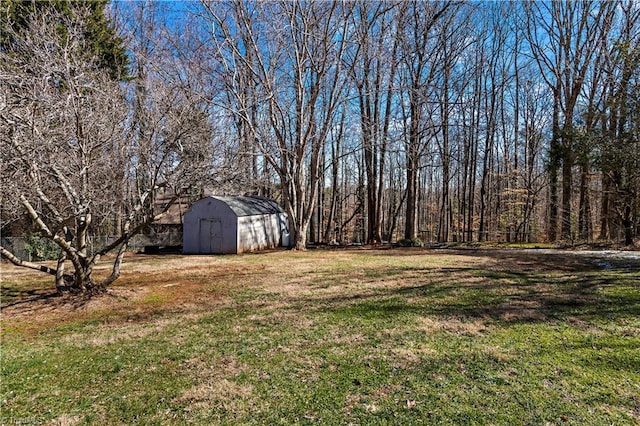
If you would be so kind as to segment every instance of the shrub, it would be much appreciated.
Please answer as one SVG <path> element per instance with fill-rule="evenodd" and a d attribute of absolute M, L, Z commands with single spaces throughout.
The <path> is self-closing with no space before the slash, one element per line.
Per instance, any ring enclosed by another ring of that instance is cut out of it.
<path fill-rule="evenodd" d="M 399 241 L 398 240 L 398 245 L 402 247 L 423 247 L 424 245 L 423 241 L 419 238 L 414 238 L 410 239 L 403 239 Z"/>
<path fill-rule="evenodd" d="M 49 239 L 40 236 L 36 234 L 31 234 L 27 236 L 24 250 L 33 261 L 50 260 L 54 260 L 58 258 L 60 249 L 56 243 Z"/>

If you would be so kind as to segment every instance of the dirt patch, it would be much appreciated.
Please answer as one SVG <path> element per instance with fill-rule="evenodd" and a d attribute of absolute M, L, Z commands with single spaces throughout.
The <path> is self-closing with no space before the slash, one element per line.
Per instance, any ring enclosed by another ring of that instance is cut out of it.
<path fill-rule="evenodd" d="M 248 285 L 247 278 L 260 274 L 264 269 L 263 264 L 246 264 L 239 258 L 207 256 L 138 256 L 127 256 L 120 279 L 104 293 L 88 298 L 72 295 L 56 295 L 51 277 L 38 272 L 16 267 L 7 263 L 2 263 L 2 325 L 6 328 L 16 327 L 28 334 L 50 327 L 85 319 L 106 318 L 110 321 L 126 322 L 132 319 L 149 318 L 168 313 L 181 313 L 200 312 L 212 309 L 229 301 L 228 294 L 232 294 L 235 288 Z M 110 265 L 106 262 L 95 267 L 97 278 L 107 273 Z"/>
<path fill-rule="evenodd" d="M 146 293 L 148 293 L 148 289 L 141 287 L 134 288 L 112 287 L 102 294 L 97 295 L 90 298 L 74 295 L 58 295 L 53 291 L 49 291 L 39 296 L 24 300 L 7 306 L 2 309 L 2 315 L 4 320 L 13 319 L 23 319 L 27 317 L 41 318 L 57 314 L 64 315 L 95 311 L 104 310 L 120 306 L 128 301 L 136 300 Z"/>

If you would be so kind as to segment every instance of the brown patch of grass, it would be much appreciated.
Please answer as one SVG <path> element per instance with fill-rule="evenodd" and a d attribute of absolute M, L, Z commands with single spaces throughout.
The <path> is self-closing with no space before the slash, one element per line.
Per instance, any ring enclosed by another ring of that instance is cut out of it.
<path fill-rule="evenodd" d="M 67 335 L 62 339 L 63 342 L 71 344 L 75 343 L 83 347 L 88 346 L 103 346 L 125 340 L 140 339 L 152 335 L 161 331 L 174 322 L 171 318 L 161 318 L 145 323 L 141 323 L 133 324 L 129 323 L 121 324 L 106 324 L 94 333 L 88 339 L 86 333 L 75 333 Z"/>
<path fill-rule="evenodd" d="M 360 333 L 355 333 L 345 332 L 345 330 L 336 330 L 330 336 L 331 341 L 339 346 L 346 345 L 358 345 L 368 343 L 369 339 L 368 337 Z"/>
<path fill-rule="evenodd" d="M 29 296 L 2 308 L 3 329 L 18 330 L 25 336 L 34 335 L 42 330 L 74 322 L 99 318 L 113 322 L 127 322 L 131 319 L 148 319 L 171 312 L 176 313 L 202 312 L 225 303 L 229 300 L 227 295 L 237 286 L 242 285 L 242 278 L 261 269 L 260 265 L 239 266 L 234 264 L 225 266 L 225 262 L 218 257 L 160 256 L 129 256 L 120 279 L 104 293 L 87 299 L 73 295 L 56 296 L 51 278 L 35 271 L 27 270 L 3 263 L 3 284 L 10 282 L 15 285 L 39 289 L 37 294 Z M 98 278 L 108 270 L 110 264 L 102 263 L 96 269 Z"/>
<path fill-rule="evenodd" d="M 233 405 L 237 399 L 248 399 L 253 393 L 253 386 L 249 385 L 241 385 L 223 378 L 219 379 L 216 378 L 195 386 L 187 390 L 179 397 L 174 402 L 185 406 L 185 411 L 205 409 L 213 405 L 222 404 L 225 408 L 234 409 L 226 406 Z"/>
<path fill-rule="evenodd" d="M 377 413 L 386 404 L 387 404 L 392 395 L 402 388 L 398 385 L 385 385 L 376 389 L 369 395 L 349 393 L 345 398 L 342 410 L 345 414 L 350 415 L 357 408 L 361 408 L 365 411 L 371 413 Z"/>
<path fill-rule="evenodd" d="M 391 349 L 391 351 L 393 358 L 393 362 L 396 367 L 402 369 L 418 365 L 422 360 L 422 356 L 429 355 L 433 355 L 437 354 L 437 351 L 424 345 L 417 346 L 405 347 L 395 347 Z"/>
<path fill-rule="evenodd" d="M 51 426 L 73 426 L 79 424 L 82 420 L 82 416 L 67 415 L 63 415 L 47 423 L 47 424 Z M 25 424 L 27 424 L 26 422 L 25 420 Z"/>
<path fill-rule="evenodd" d="M 456 318 L 439 320 L 428 317 L 424 317 L 419 319 L 417 326 L 417 330 L 429 335 L 442 331 L 453 333 L 457 335 L 479 336 L 486 332 L 487 328 L 483 320 L 478 319 L 462 321 Z"/>
<path fill-rule="evenodd" d="M 186 374 L 195 373 L 200 377 L 211 378 L 234 378 L 246 372 L 248 368 L 232 356 L 228 355 L 223 357 L 214 359 L 204 359 L 201 357 L 194 358 L 187 360 L 184 364 Z"/>
<path fill-rule="evenodd" d="M 252 385 L 237 383 L 234 379 L 247 371 L 247 367 L 240 363 L 235 357 L 226 356 L 213 360 L 208 360 L 201 358 L 193 358 L 184 363 L 185 373 L 193 377 L 196 383 L 191 388 L 187 389 L 172 402 L 184 406 L 186 411 L 194 411 L 203 410 L 215 405 L 233 411 L 235 404 L 245 404 L 244 400 L 251 399 L 254 389 Z"/>
<path fill-rule="evenodd" d="M 531 300 L 516 301 L 510 300 L 510 301 L 499 306 L 492 310 L 495 316 L 505 321 L 543 321 L 547 319 L 547 315 L 541 309 L 541 305 L 539 301 Z"/>
<path fill-rule="evenodd" d="M 481 348 L 483 348 L 484 352 L 488 355 L 494 360 L 500 363 L 506 363 L 511 361 L 515 358 L 512 354 L 508 353 L 508 349 L 503 348 L 498 346 L 493 346 L 485 345 Z"/>

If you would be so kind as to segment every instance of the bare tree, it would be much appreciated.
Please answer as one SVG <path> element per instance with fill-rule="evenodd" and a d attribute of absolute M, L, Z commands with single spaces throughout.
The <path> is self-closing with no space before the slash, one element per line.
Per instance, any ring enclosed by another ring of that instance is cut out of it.
<path fill-rule="evenodd" d="M 410 240 L 417 236 L 418 175 L 422 157 L 440 127 L 434 109 L 434 90 L 437 94 L 436 81 L 443 70 L 439 64 L 445 57 L 445 51 L 438 46 L 439 36 L 435 29 L 438 22 L 454 4 L 450 2 L 438 2 L 428 3 L 417 2 L 408 4 L 408 9 L 402 22 L 403 30 L 401 49 L 402 66 L 398 73 L 401 80 L 402 105 L 404 109 L 403 118 L 405 129 L 405 149 L 406 193 L 405 227 L 404 238 Z"/>
<path fill-rule="evenodd" d="M 347 55 L 350 76 L 354 84 L 357 95 L 361 134 L 366 176 L 367 204 L 367 243 L 381 242 L 382 237 L 382 199 L 385 182 L 387 148 L 390 136 L 390 125 L 396 96 L 395 85 L 401 29 L 399 23 L 403 21 L 404 6 L 389 2 L 378 2 L 358 1 L 355 6 L 355 12 L 351 14 L 354 40 L 353 48 Z"/>
<path fill-rule="evenodd" d="M 151 161 L 140 163 L 139 138 L 133 134 L 130 120 L 132 114 L 120 84 L 97 66 L 94 58 L 87 53 L 84 29 L 87 10 L 79 6 L 66 16 L 50 10 L 32 18 L 29 28 L 15 35 L 16 42 L 11 49 L 0 51 L 0 122 L 1 164 L 3 177 L 2 200 L 13 200 L 7 204 L 18 205 L 26 211 L 40 234 L 56 243 L 61 251 L 56 269 L 21 260 L 4 247 L 0 247 L 1 255 L 17 265 L 39 270 L 56 276 L 56 289 L 91 294 L 101 292 L 119 276 L 122 260 L 130 238 L 162 214 L 145 209 L 146 202 L 161 186 L 188 187 L 207 161 L 209 152 L 196 129 L 202 129 L 204 114 L 181 93 L 163 88 L 154 92 L 165 102 L 157 103 L 159 114 Z M 120 208 L 123 193 L 126 198 L 125 214 L 117 238 L 95 253 L 89 251 L 88 242 L 91 235 Z M 118 250 L 110 274 L 100 281 L 95 281 L 92 271 L 101 257 L 112 250 Z M 131 183 L 142 168 L 150 179 L 143 184 Z M 73 266 L 73 274 L 65 272 L 67 261 Z"/>
<path fill-rule="evenodd" d="M 597 47 L 607 35 L 616 9 L 616 2 L 576 1 L 559 1 L 557 2 L 534 2 L 526 4 L 528 16 L 527 40 L 546 84 L 553 94 L 554 101 L 552 134 L 550 152 L 550 184 L 551 198 L 549 230 L 549 238 L 554 241 L 556 233 L 558 207 L 557 200 L 557 173 L 562 164 L 562 219 L 561 234 L 563 238 L 571 238 L 571 222 L 572 170 L 574 163 L 574 115 L 587 73 L 592 65 L 592 60 L 597 51 Z"/>
<path fill-rule="evenodd" d="M 317 199 L 322 167 L 322 152 L 344 98 L 345 81 L 342 71 L 342 58 L 346 41 L 345 37 L 347 21 L 344 16 L 348 11 L 348 5 L 333 2 L 329 4 L 284 2 L 246 4 L 240 1 L 229 4 L 205 4 L 209 19 L 213 24 L 215 49 L 222 73 L 233 79 L 248 71 L 248 78 L 229 86 L 235 105 L 242 105 L 246 102 L 242 92 L 247 81 L 255 82 L 260 89 L 255 100 L 261 110 L 254 114 L 251 108 L 228 108 L 237 120 L 241 120 L 249 127 L 262 156 L 278 174 L 284 203 L 292 229 L 295 249 L 305 249 L 308 229 Z"/>

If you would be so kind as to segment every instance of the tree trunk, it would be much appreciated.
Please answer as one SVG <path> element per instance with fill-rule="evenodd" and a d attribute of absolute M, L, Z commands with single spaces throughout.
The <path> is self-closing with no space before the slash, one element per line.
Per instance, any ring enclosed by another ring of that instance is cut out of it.
<path fill-rule="evenodd" d="M 441 102 L 442 130 L 442 150 L 440 154 L 442 161 L 442 200 L 440 212 L 439 223 L 438 242 L 448 242 L 451 223 L 451 201 L 449 189 L 450 181 L 450 165 L 449 130 L 449 83 L 450 73 L 449 58 L 447 53 L 445 40 L 445 56 L 444 75 L 443 90 Z"/>
<path fill-rule="evenodd" d="M 407 159 L 406 168 L 406 200 L 405 227 L 404 238 L 408 240 L 416 238 L 416 218 L 417 196 L 417 173 L 416 160 L 412 157 L 416 154 L 409 154 Z M 409 142 L 411 144 L 417 142 Z"/>
<path fill-rule="evenodd" d="M 623 221 L 622 221 L 624 229 L 624 243 L 627 247 L 633 245 L 633 234 L 634 228 L 632 219 L 631 214 L 631 206 L 628 202 L 624 209 Z"/>
<path fill-rule="evenodd" d="M 552 134 L 549 155 L 549 210 L 548 237 L 549 241 L 553 242 L 557 240 L 558 220 L 558 172 L 560 160 L 559 125 L 559 112 L 560 106 L 559 93 L 557 90 L 554 94 L 553 119 L 552 124 Z"/>
<path fill-rule="evenodd" d="M 571 205 L 573 184 L 572 184 L 573 152 L 573 130 L 571 124 L 565 124 L 562 137 L 562 214 L 561 235 L 563 240 L 573 240 L 572 229 L 572 209 Z"/>
<path fill-rule="evenodd" d="M 590 200 L 589 187 L 588 188 L 589 180 L 589 166 L 587 161 L 583 161 L 581 166 L 580 189 L 579 217 L 578 226 L 580 239 L 590 241 L 592 237 L 592 229 Z"/>

